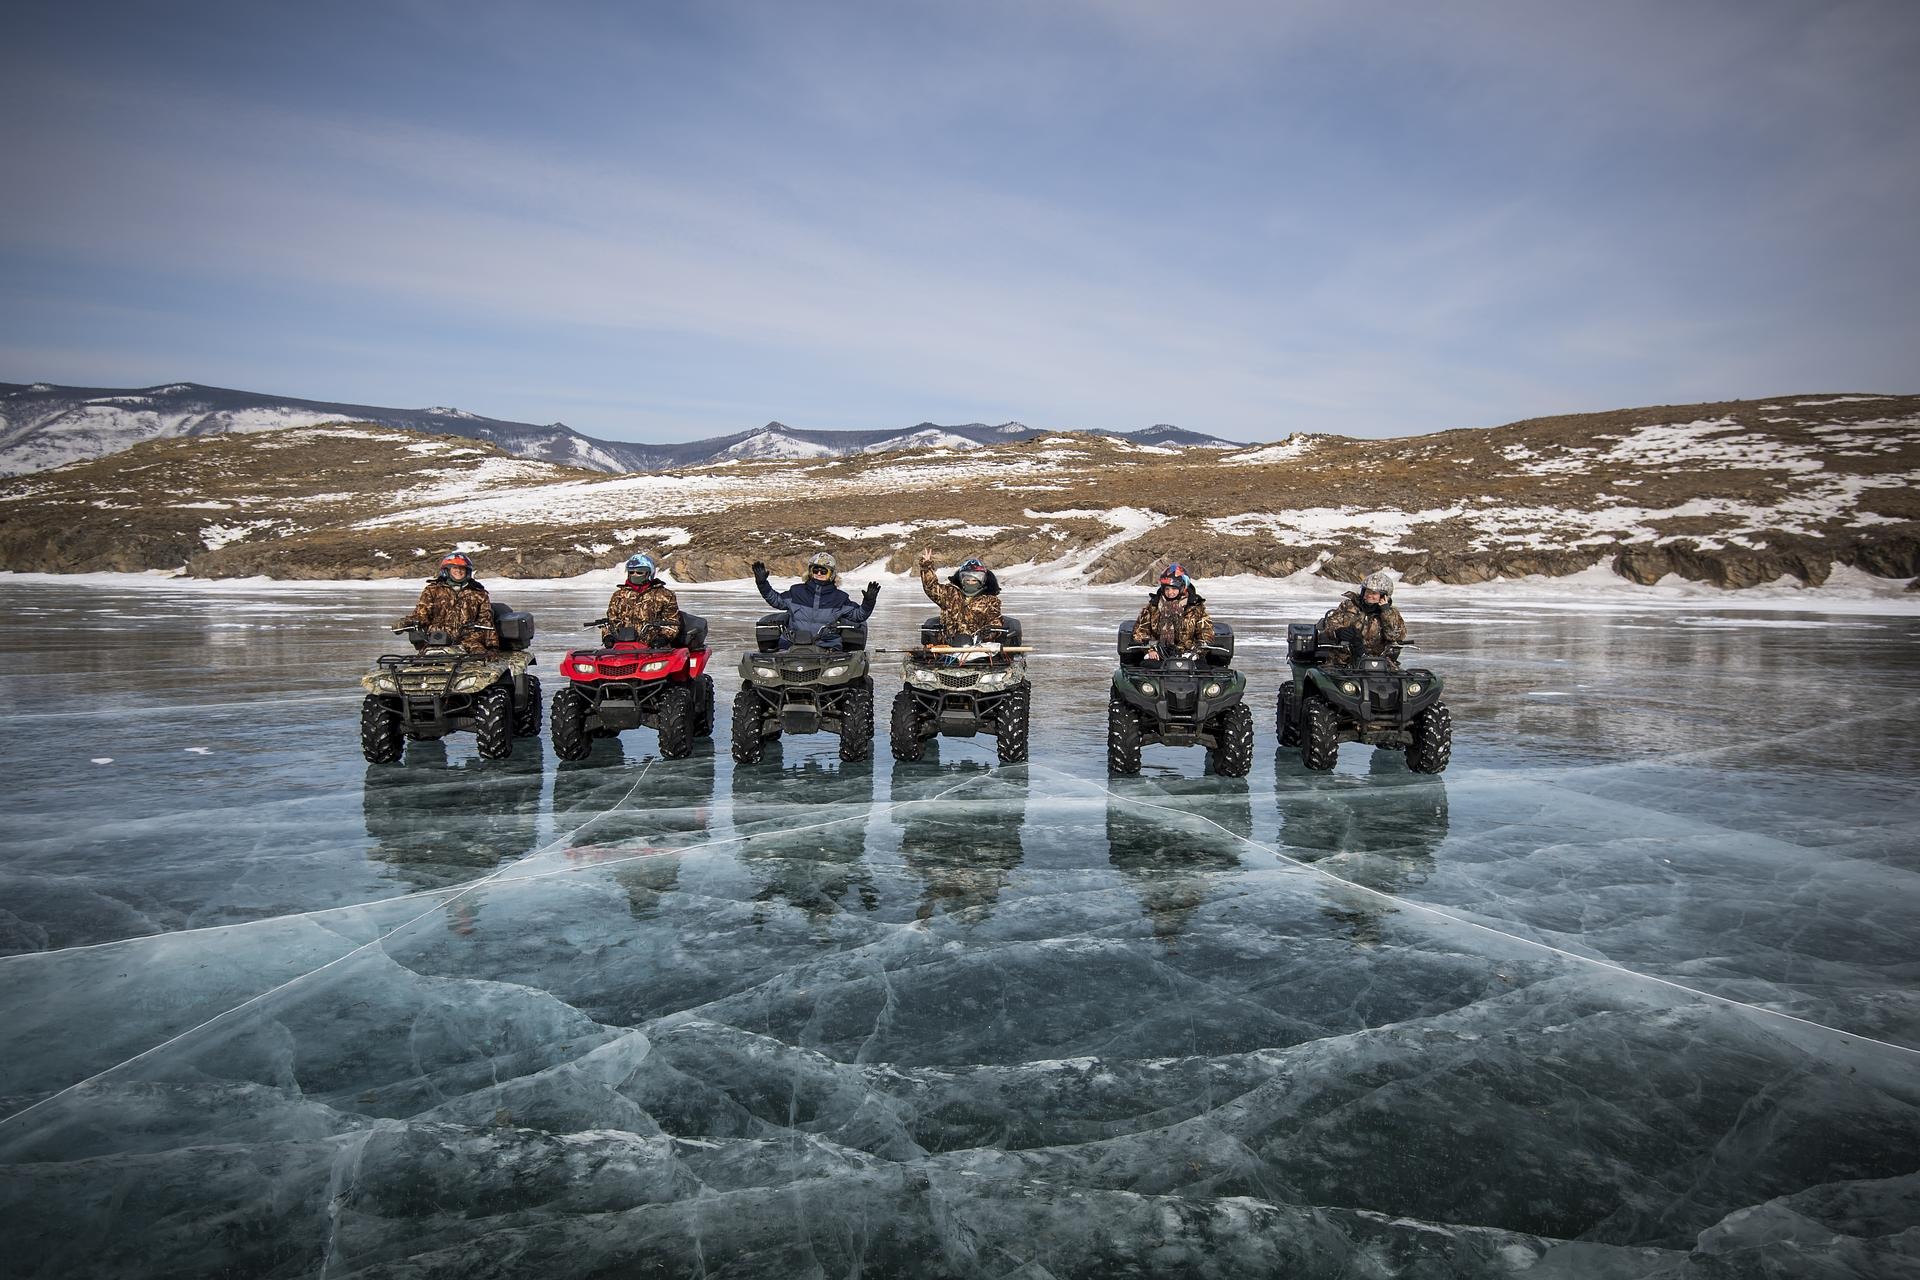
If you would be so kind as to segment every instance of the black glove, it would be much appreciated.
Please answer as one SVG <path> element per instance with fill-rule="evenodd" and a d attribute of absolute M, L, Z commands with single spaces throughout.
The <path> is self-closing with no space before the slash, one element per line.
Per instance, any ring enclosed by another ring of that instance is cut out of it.
<path fill-rule="evenodd" d="M 877 582 L 869 582 L 863 594 L 861 603 L 863 612 L 870 614 L 874 607 L 881 589 Z"/>
<path fill-rule="evenodd" d="M 1352 645 L 1361 642 L 1362 636 L 1356 627 L 1350 625 L 1338 629 L 1335 633 L 1336 639 L 1348 645 Z"/>
<path fill-rule="evenodd" d="M 759 561 L 755 561 L 751 567 L 753 575 L 756 581 L 762 583 L 766 582 L 768 578 L 768 569 L 764 562 Z"/>

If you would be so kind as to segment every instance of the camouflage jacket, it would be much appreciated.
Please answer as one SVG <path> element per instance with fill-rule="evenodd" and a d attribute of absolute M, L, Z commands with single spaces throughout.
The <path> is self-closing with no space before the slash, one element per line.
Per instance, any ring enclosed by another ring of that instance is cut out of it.
<path fill-rule="evenodd" d="M 679 609 L 676 596 L 672 591 L 656 582 L 641 590 L 624 582 L 613 591 L 606 612 L 609 628 L 632 627 L 638 630 L 652 623 L 664 624 L 650 633 L 642 632 L 642 639 L 655 643 L 671 642 L 679 636 Z"/>
<path fill-rule="evenodd" d="M 1214 637 L 1214 628 L 1204 600 L 1198 593 L 1190 590 L 1184 606 L 1178 609 L 1162 607 L 1157 591 L 1140 611 L 1132 635 L 1133 641 L 1155 646 L 1162 656 L 1193 651 L 1211 642 Z"/>
<path fill-rule="evenodd" d="M 440 578 L 428 580 L 412 611 L 401 620 L 401 625 L 450 632 L 460 646 L 472 652 L 483 652 L 498 647 L 489 593 L 477 580 L 457 590 Z"/>
<path fill-rule="evenodd" d="M 940 609 L 942 630 L 946 639 L 964 635 L 976 635 L 999 626 L 1002 619 L 1002 610 L 997 581 L 989 570 L 986 574 L 987 587 L 970 598 L 953 582 L 939 582 L 932 566 L 921 566 L 920 577 L 925 594 Z"/>
<path fill-rule="evenodd" d="M 1336 633 L 1343 628 L 1352 627 L 1360 632 L 1366 653 L 1376 656 L 1385 655 L 1389 649 L 1405 642 L 1406 630 L 1404 621 L 1398 610 L 1389 602 L 1376 615 L 1364 611 L 1358 592 L 1348 592 L 1343 595 L 1341 603 L 1325 615 L 1319 624 L 1318 637 L 1322 645 L 1341 645 Z"/>

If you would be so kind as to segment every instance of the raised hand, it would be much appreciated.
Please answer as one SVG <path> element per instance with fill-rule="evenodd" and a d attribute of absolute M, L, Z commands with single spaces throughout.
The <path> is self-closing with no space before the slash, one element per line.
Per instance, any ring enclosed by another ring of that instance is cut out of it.
<path fill-rule="evenodd" d="M 923 548 L 919 560 L 920 567 L 929 568 L 933 566 L 934 562 L 933 554 L 930 548 Z"/>
<path fill-rule="evenodd" d="M 757 581 L 765 581 L 768 577 L 768 569 L 764 562 L 756 560 L 751 567 L 752 574 Z"/>

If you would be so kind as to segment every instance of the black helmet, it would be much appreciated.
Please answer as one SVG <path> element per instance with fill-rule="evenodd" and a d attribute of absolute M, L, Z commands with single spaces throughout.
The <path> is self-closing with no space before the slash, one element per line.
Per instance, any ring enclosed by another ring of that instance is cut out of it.
<path fill-rule="evenodd" d="M 987 585 L 987 572 L 985 566 L 978 558 L 969 558 L 960 565 L 954 576 L 954 581 L 964 595 L 971 596 L 979 594 Z"/>

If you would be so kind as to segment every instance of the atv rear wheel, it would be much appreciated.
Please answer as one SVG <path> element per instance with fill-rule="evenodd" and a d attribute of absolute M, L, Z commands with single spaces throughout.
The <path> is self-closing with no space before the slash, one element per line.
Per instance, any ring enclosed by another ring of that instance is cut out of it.
<path fill-rule="evenodd" d="M 511 756 L 513 744 L 513 708 L 510 688 L 497 684 L 483 691 L 476 697 L 474 714 L 477 751 L 485 759 L 505 759 Z"/>
<path fill-rule="evenodd" d="M 1417 717 L 1412 724 L 1413 741 L 1405 751 L 1409 770 L 1416 773 L 1437 774 L 1445 770 L 1450 760 L 1451 740 L 1451 715 L 1444 703 L 1436 702 Z"/>
<path fill-rule="evenodd" d="M 574 761 L 585 759 L 590 754 L 592 740 L 586 728 L 588 700 L 578 691 L 569 685 L 557 691 L 552 700 L 549 729 L 550 739 L 556 754 L 560 759 Z"/>
<path fill-rule="evenodd" d="M 1220 713 L 1215 722 L 1215 731 L 1220 744 L 1209 752 L 1209 761 L 1215 773 L 1224 777 L 1243 778 L 1250 772 L 1254 747 L 1254 727 L 1252 710 L 1243 703 L 1239 703 Z"/>
<path fill-rule="evenodd" d="M 514 736 L 519 737 L 534 737 L 540 733 L 542 714 L 542 692 L 540 682 L 537 677 L 529 675 L 525 677 L 526 698 L 514 711 Z"/>
<path fill-rule="evenodd" d="M 1309 770 L 1324 772 L 1332 770 L 1336 764 L 1338 751 L 1337 728 L 1333 707 L 1319 695 L 1309 695 L 1304 705 L 1303 730 L 1300 743 L 1303 764 Z"/>
<path fill-rule="evenodd" d="M 380 764 L 397 762 L 401 757 L 405 741 L 398 714 L 377 696 L 368 695 L 363 700 L 360 722 L 360 736 L 363 754 L 368 762 Z"/>
<path fill-rule="evenodd" d="M 1276 728 L 1280 747 L 1299 746 L 1298 731 L 1294 723 L 1294 686 L 1290 681 L 1280 687 L 1277 699 L 1276 712 Z"/>
<path fill-rule="evenodd" d="M 1010 691 L 1001 705 L 997 719 L 996 753 L 1002 763 L 1017 763 L 1027 761 L 1030 736 L 1030 689 L 1023 685 Z"/>
<path fill-rule="evenodd" d="M 761 760 L 765 749 L 764 722 L 765 705 L 759 695 L 749 686 L 743 686 L 737 694 L 733 704 L 731 738 L 731 755 L 736 762 L 744 764 L 756 763 Z"/>
<path fill-rule="evenodd" d="M 690 684 L 674 684 L 663 689 L 659 697 L 658 726 L 659 749 L 662 758 L 672 760 L 682 759 L 690 755 L 695 740 L 698 711 L 698 695 Z"/>
<path fill-rule="evenodd" d="M 713 678 L 709 675 L 702 675 L 694 684 L 697 702 L 694 731 L 696 736 L 701 738 L 712 737 L 715 725 L 715 715 L 716 693 Z"/>
<path fill-rule="evenodd" d="M 910 690 L 903 688 L 897 692 L 892 704 L 890 723 L 890 750 L 896 760 L 909 763 L 921 760 L 924 755 L 926 743 L 920 732 L 921 721 L 917 711 L 916 702 Z"/>
<path fill-rule="evenodd" d="M 1139 772 L 1141 761 L 1141 734 L 1136 712 L 1115 693 L 1110 693 L 1107 747 L 1108 773 L 1133 776 Z"/>
<path fill-rule="evenodd" d="M 850 688 L 842 705 L 839 756 L 844 761 L 853 762 L 867 759 L 871 752 L 874 729 L 873 689 L 870 682 L 863 682 Z"/>

